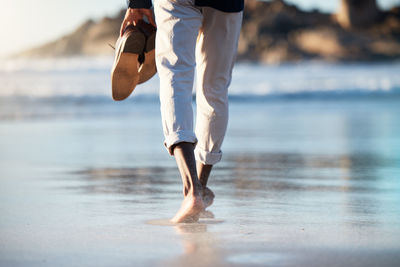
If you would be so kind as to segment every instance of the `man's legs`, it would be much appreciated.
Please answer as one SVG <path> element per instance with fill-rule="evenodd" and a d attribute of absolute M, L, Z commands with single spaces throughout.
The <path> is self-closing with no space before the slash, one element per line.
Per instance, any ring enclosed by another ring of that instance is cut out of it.
<path fill-rule="evenodd" d="M 198 176 L 203 187 L 204 195 L 204 201 L 206 206 L 210 206 L 215 195 L 206 186 L 213 165 L 220 161 L 222 156 L 221 147 L 226 131 L 228 120 L 228 88 L 231 81 L 233 65 L 235 61 L 242 20 L 242 12 L 234 13 L 225 13 L 212 8 L 202 7 L 203 22 L 197 44 L 196 51 L 197 75 L 196 97 L 197 107 L 196 135 L 198 140 L 195 152 L 197 163 Z"/>
<path fill-rule="evenodd" d="M 205 209 L 202 196 L 202 185 L 197 177 L 196 168 L 196 163 L 194 155 L 194 146 L 192 143 L 182 142 L 174 146 L 173 151 L 181 176 L 184 187 L 184 199 L 179 210 L 175 216 L 170 220 L 173 222 L 194 222 L 198 220 L 200 212 Z"/>
<path fill-rule="evenodd" d="M 160 97 L 162 121 L 165 138 L 165 145 L 171 155 L 174 155 L 182 178 L 184 190 L 184 200 L 180 209 L 172 221 L 175 222 L 196 221 L 200 213 L 204 208 L 201 194 L 202 188 L 197 176 L 194 152 L 194 146 L 197 142 L 193 129 L 192 93 L 195 64 L 195 49 L 198 32 L 202 22 L 202 14 L 194 5 L 194 0 L 180 1 L 158 0 L 154 2 L 155 15 L 158 28 L 156 38 L 156 62 L 160 80 Z"/>
<path fill-rule="evenodd" d="M 197 171 L 198 177 L 202 187 L 202 196 L 205 208 L 211 206 L 214 200 L 215 196 L 212 190 L 207 187 L 207 185 L 208 179 L 212 169 L 213 165 L 206 165 L 199 161 L 197 161 Z"/>

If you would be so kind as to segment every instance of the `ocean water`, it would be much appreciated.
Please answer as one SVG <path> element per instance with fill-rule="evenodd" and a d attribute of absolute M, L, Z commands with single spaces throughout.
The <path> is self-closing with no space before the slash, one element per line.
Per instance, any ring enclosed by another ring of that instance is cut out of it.
<path fill-rule="evenodd" d="M 276 65 L 236 64 L 234 71 L 233 79 L 230 89 L 230 96 L 241 99 L 246 96 L 251 98 L 262 99 L 276 97 L 293 97 L 338 96 L 393 95 L 399 95 L 400 85 L 400 63 L 353 64 L 349 63 L 343 64 L 330 64 L 314 62 L 305 63 Z M 36 97 L 93 97 L 106 96 L 109 101 L 110 89 L 110 79 L 109 75 L 112 58 L 99 58 L 43 59 L 33 60 L 6 60 L 0 61 L 0 81 L 2 85 L 0 96 L 5 97 L 9 96 Z M 135 96 L 157 96 L 159 79 L 156 77 L 137 88 Z"/>
<path fill-rule="evenodd" d="M 235 67 L 230 94 L 230 120 L 223 148 L 223 159 L 214 169 L 208 185 L 216 194 L 215 203 L 209 209 L 209 218 L 202 218 L 198 224 L 168 225 L 168 221 L 178 209 L 181 199 L 181 182 L 173 159 L 164 149 L 157 92 L 158 78 L 136 88 L 133 96 L 122 102 L 113 102 L 110 97 L 109 58 L 83 58 L 52 61 L 6 61 L 0 66 L 0 266 L 264 266 L 397 266 L 400 258 L 400 64 L 335 64 L 309 63 L 274 66 L 239 64 Z"/>

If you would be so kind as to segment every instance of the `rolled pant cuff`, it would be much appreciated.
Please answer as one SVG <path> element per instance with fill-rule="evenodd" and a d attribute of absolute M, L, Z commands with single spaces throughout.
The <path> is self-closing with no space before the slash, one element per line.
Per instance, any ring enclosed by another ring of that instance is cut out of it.
<path fill-rule="evenodd" d="M 222 152 L 208 152 L 204 150 L 197 148 L 195 150 L 195 154 L 196 160 L 206 165 L 213 165 L 217 163 L 221 160 L 222 156 Z"/>
<path fill-rule="evenodd" d="M 180 132 L 176 132 L 172 133 L 165 137 L 165 139 L 164 144 L 168 151 L 170 155 L 173 155 L 172 150 L 172 146 L 179 143 L 184 142 L 193 143 L 195 146 L 197 143 L 197 139 L 194 133 L 190 131 L 178 131 Z"/>

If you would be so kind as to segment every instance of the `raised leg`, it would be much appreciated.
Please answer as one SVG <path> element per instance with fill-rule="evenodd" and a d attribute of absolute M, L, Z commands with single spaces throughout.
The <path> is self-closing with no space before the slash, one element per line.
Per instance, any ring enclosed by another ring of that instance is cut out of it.
<path fill-rule="evenodd" d="M 197 108 L 196 135 L 198 142 L 195 152 L 197 162 L 198 176 L 203 187 L 203 200 L 206 207 L 210 206 L 213 202 L 214 198 L 214 194 L 207 186 L 208 179 L 213 165 L 220 161 L 222 156 L 221 146 L 226 132 L 228 121 L 228 88 L 231 82 L 232 72 L 235 60 L 242 19 L 242 12 L 234 13 L 225 13 L 212 8 L 204 7 L 202 13 L 204 17 L 197 43 L 196 50 L 197 75 L 196 98 Z"/>
<path fill-rule="evenodd" d="M 196 93 L 197 115 L 195 132 L 198 141 L 195 151 L 196 159 L 205 165 L 213 165 L 220 161 L 222 156 L 221 146 L 226 132 L 228 121 L 228 88 L 231 82 L 232 72 L 235 60 L 242 19 L 242 12 L 234 13 L 230 13 L 222 12 L 212 8 L 204 7 L 202 9 L 203 21 L 197 43 L 196 50 L 197 76 Z"/>
<path fill-rule="evenodd" d="M 206 165 L 200 162 L 197 162 L 197 171 L 200 183 L 201 183 L 202 187 L 202 195 L 205 208 L 211 206 L 214 200 L 215 196 L 212 190 L 208 187 L 207 186 L 208 179 L 210 175 L 213 165 Z"/>

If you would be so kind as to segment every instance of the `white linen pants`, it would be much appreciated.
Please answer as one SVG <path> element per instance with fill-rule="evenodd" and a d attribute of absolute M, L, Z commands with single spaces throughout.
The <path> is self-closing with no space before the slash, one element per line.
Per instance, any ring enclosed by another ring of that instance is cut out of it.
<path fill-rule="evenodd" d="M 165 139 L 164 144 L 172 156 L 171 146 L 183 142 L 189 142 L 196 145 L 195 152 L 196 159 L 204 164 L 212 165 L 220 161 L 222 156 L 221 147 L 226 131 L 228 120 L 228 87 L 231 81 L 233 67 L 236 55 L 242 19 L 242 12 L 232 13 L 222 12 L 209 7 L 199 7 L 194 5 L 194 0 L 154 0 L 154 9 L 157 26 L 156 43 L 156 64 L 160 79 L 160 97 L 162 122 Z M 195 133 L 193 129 L 192 87 L 196 68 L 196 122 Z"/>

